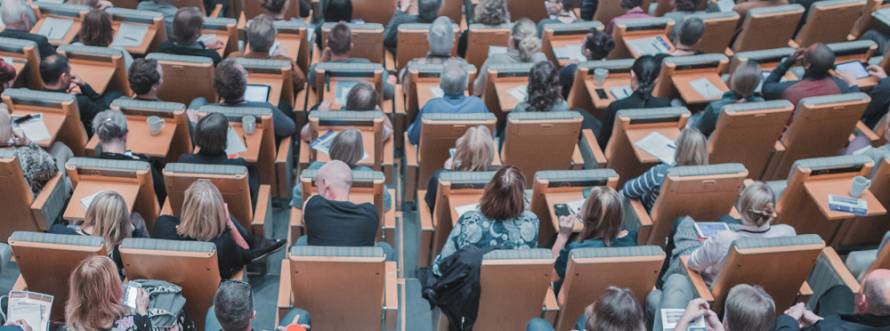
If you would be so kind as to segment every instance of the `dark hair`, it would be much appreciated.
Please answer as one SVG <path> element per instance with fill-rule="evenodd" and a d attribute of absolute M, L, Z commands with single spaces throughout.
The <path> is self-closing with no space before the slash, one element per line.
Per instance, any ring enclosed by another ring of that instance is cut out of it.
<path fill-rule="evenodd" d="M 660 71 L 660 61 L 655 56 L 649 55 L 643 55 L 635 60 L 632 66 L 632 71 L 636 77 L 638 85 L 637 91 L 643 95 L 644 100 L 648 100 L 651 94 Z"/>
<path fill-rule="evenodd" d="M 355 111 L 369 111 L 376 110 L 378 103 L 379 97 L 373 86 L 367 83 L 358 83 L 350 89 L 346 97 L 346 110 Z"/>
<path fill-rule="evenodd" d="M 692 12 L 697 10 L 698 8 L 698 0 L 674 0 L 675 2 L 675 9 L 676 11 L 687 12 Z"/>
<path fill-rule="evenodd" d="M 632 9 L 636 7 L 642 6 L 642 0 L 620 0 L 620 7 L 626 10 Z"/>
<path fill-rule="evenodd" d="M 562 4 L 563 10 L 567 11 L 571 11 L 575 8 L 579 6 L 579 0 L 560 0 L 558 1 Z"/>
<path fill-rule="evenodd" d="M 550 111 L 552 107 L 562 101 L 562 93 L 557 68 L 549 61 L 543 61 L 535 64 L 530 71 L 527 88 L 528 96 L 528 111 L 536 111 L 541 112 Z"/>
<path fill-rule="evenodd" d="M 525 188 L 525 177 L 518 168 L 511 166 L 507 166 L 497 171 L 492 179 L 485 187 L 480 202 L 480 209 L 483 215 L 490 219 L 499 220 L 506 220 L 518 217 L 524 212 L 525 208 L 524 192 Z"/>
<path fill-rule="evenodd" d="M 615 47 L 615 43 L 612 37 L 604 32 L 600 31 L 593 27 L 588 34 L 583 45 L 583 47 L 589 51 L 590 55 L 590 60 L 600 60 L 605 59 L 608 55 Z"/>
<path fill-rule="evenodd" d="M 247 84 L 246 76 L 242 70 L 241 66 L 232 58 L 228 58 L 219 63 L 215 71 L 214 82 L 214 86 L 219 96 L 226 102 L 234 101 L 243 98 Z"/>
<path fill-rule="evenodd" d="M 426 23 L 430 23 L 438 17 L 438 13 L 440 9 L 442 0 L 418 0 L 418 16 L 421 22 Z"/>
<path fill-rule="evenodd" d="M 0 59 L 0 94 L 6 88 L 2 85 L 16 78 L 16 71 L 12 64 L 6 62 L 2 59 Z"/>
<path fill-rule="evenodd" d="M 224 280 L 219 286 L 214 299 L 214 312 L 222 330 L 229 331 L 237 331 L 244 330 L 250 327 L 252 317 L 254 310 L 252 292 L 249 284 L 237 281 Z"/>
<path fill-rule="evenodd" d="M 285 5 L 287 4 L 288 0 L 262 0 L 261 7 L 272 13 L 276 15 L 280 14 L 284 9 Z"/>
<path fill-rule="evenodd" d="M 181 44 L 192 44 L 196 42 L 201 35 L 201 31 L 203 27 L 204 15 L 195 7 L 185 7 L 179 8 L 174 17 L 171 39 Z"/>
<path fill-rule="evenodd" d="M 149 92 L 155 84 L 158 84 L 161 78 L 161 74 L 157 69 L 158 63 L 156 59 L 135 59 L 128 72 L 128 78 L 131 89 L 137 94 L 144 94 Z"/>
<path fill-rule="evenodd" d="M 725 310 L 723 322 L 727 329 L 747 331 L 765 331 L 774 329 L 776 317 L 775 303 L 772 297 L 759 286 L 753 286 L 746 284 L 738 284 L 731 289 L 728 294 L 724 304 Z"/>
<path fill-rule="evenodd" d="M 199 120 L 195 128 L 194 139 L 195 145 L 199 147 L 202 154 L 208 154 L 213 155 L 224 154 L 227 144 L 227 138 L 229 123 L 225 115 L 218 113 L 210 113 Z"/>
<path fill-rule="evenodd" d="M 580 217 L 584 227 L 581 233 L 578 237 L 579 241 L 591 239 L 598 239 L 604 242 L 606 246 L 611 246 L 611 242 L 616 239 L 621 230 L 623 217 L 622 204 L 620 196 L 614 189 L 606 186 L 598 186 L 592 188 L 588 197 L 581 208 Z"/>
<path fill-rule="evenodd" d="M 44 83 L 51 84 L 58 82 L 62 74 L 70 72 L 70 69 L 67 57 L 55 54 L 47 57 L 40 64 L 40 75 Z"/>
<path fill-rule="evenodd" d="M 322 11 L 324 22 L 341 22 L 339 21 L 351 22 L 353 15 L 353 6 L 351 0 L 327 0 L 325 5 Z"/>
<path fill-rule="evenodd" d="M 705 28 L 704 21 L 698 17 L 689 17 L 684 19 L 679 28 L 678 38 L 681 44 L 688 46 L 693 46 L 700 40 L 704 33 Z"/>
<path fill-rule="evenodd" d="M 835 57 L 834 52 L 823 43 L 817 43 L 812 45 L 806 50 L 804 59 L 809 65 L 806 71 L 819 76 L 827 75 L 829 71 L 834 67 Z"/>
<path fill-rule="evenodd" d="M 107 47 L 112 43 L 114 30 L 112 28 L 112 19 L 109 14 L 102 10 L 96 9 L 92 9 L 84 17 L 79 34 L 80 41 L 85 45 L 92 46 Z"/>
<path fill-rule="evenodd" d="M 336 55 L 345 55 L 352 49 L 352 38 L 350 25 L 341 22 L 334 25 L 328 35 L 327 43 L 327 47 L 330 48 L 331 52 Z"/>
<path fill-rule="evenodd" d="M 586 310 L 588 317 L 586 325 L 586 330 L 596 331 L 603 330 L 645 331 L 645 316 L 641 307 L 635 300 L 633 293 L 628 289 L 609 286 L 600 298 L 590 306 Z"/>

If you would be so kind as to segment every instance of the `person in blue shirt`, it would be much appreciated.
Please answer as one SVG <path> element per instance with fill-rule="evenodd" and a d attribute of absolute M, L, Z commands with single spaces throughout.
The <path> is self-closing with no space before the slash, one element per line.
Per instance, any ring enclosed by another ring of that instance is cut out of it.
<path fill-rule="evenodd" d="M 440 80 L 440 87 L 443 92 L 443 96 L 429 100 L 418 113 L 413 122 L 408 129 L 408 136 L 410 143 L 417 145 L 419 142 L 423 115 L 431 113 L 484 113 L 489 111 L 481 98 L 474 96 L 466 96 L 465 93 L 468 83 L 468 75 L 463 65 L 456 61 L 450 60 L 444 65 Z"/>

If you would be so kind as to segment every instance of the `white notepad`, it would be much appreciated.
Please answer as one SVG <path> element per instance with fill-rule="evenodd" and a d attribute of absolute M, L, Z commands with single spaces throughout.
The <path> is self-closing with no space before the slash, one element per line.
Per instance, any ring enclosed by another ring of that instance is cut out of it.
<path fill-rule="evenodd" d="M 675 152 L 676 148 L 673 140 L 672 140 L 658 132 L 652 132 L 634 143 L 636 147 L 640 148 L 656 157 L 659 161 L 672 166 L 675 162 Z"/>
<path fill-rule="evenodd" d="M 554 48 L 553 47 L 553 51 L 557 59 L 576 60 L 574 61 L 582 62 L 587 60 L 582 51 L 582 44 L 573 44 L 575 45 L 570 45 Z"/>
<path fill-rule="evenodd" d="M 667 53 L 670 49 L 669 44 L 664 40 L 662 36 L 653 36 L 655 37 L 640 38 L 626 41 L 626 44 L 631 48 L 635 50 L 638 55 L 653 55 L 663 53 Z"/>
<path fill-rule="evenodd" d="M 733 0 L 720 0 L 716 2 L 720 12 L 732 12 L 734 11 L 735 3 Z"/>
<path fill-rule="evenodd" d="M 336 83 L 335 97 L 336 103 L 342 107 L 345 107 L 347 100 L 347 96 L 349 92 L 353 87 L 359 83 L 358 81 L 342 80 L 338 80 Z"/>
<path fill-rule="evenodd" d="M 467 212 L 472 211 L 478 208 L 478 203 L 474 204 L 472 204 L 464 205 L 456 207 L 455 208 L 455 209 L 460 217 L 461 216 Z"/>
<path fill-rule="evenodd" d="M 72 19 L 59 18 L 55 17 L 48 17 L 43 20 L 41 27 L 37 33 L 46 37 L 51 40 L 56 40 L 63 39 L 70 29 L 74 22 Z"/>
<path fill-rule="evenodd" d="M 586 200 L 582 198 L 577 200 L 566 202 L 567 207 L 568 207 L 570 212 L 574 215 L 580 214 L 581 209 L 585 201 Z"/>
<path fill-rule="evenodd" d="M 111 45 L 111 46 L 124 48 L 140 46 L 143 43 L 145 36 L 148 32 L 148 25 L 127 23 L 122 23 Z"/>
<path fill-rule="evenodd" d="M 87 196 L 80 199 L 81 204 L 84 209 L 88 209 L 92 202 L 102 191 L 99 191 Z"/>
<path fill-rule="evenodd" d="M 37 142 L 44 141 L 51 139 L 51 136 L 43 118 L 42 114 L 35 114 L 35 116 L 25 122 L 17 123 L 16 126 L 22 130 L 27 138 L 33 142 Z"/>
<path fill-rule="evenodd" d="M 499 46 L 489 46 L 488 56 L 491 57 L 492 55 L 499 54 L 503 54 L 507 53 L 507 47 Z"/>
<path fill-rule="evenodd" d="M 444 96 L 444 91 L 438 86 L 430 86 L 429 89 L 430 93 L 435 97 L 439 98 Z"/>
<path fill-rule="evenodd" d="M 705 78 L 701 78 L 694 80 L 689 83 L 692 88 L 697 93 L 706 99 L 711 100 L 717 99 L 721 98 L 724 92 L 707 79 Z"/>
<path fill-rule="evenodd" d="M 661 308 L 662 330 L 665 331 L 673 331 L 677 324 L 683 316 L 685 309 L 677 309 Z M 691 322 L 688 329 L 683 331 L 706 331 L 707 327 L 704 321 L 703 316 Z"/>
<path fill-rule="evenodd" d="M 225 151 L 227 155 L 237 155 L 243 152 L 247 151 L 247 147 L 239 134 L 230 126 L 227 133 L 227 145 Z"/>
<path fill-rule="evenodd" d="M 519 85 L 521 86 L 516 86 L 507 90 L 508 94 L 516 100 L 522 102 L 520 101 L 525 101 L 527 97 L 527 86 L 525 85 Z"/>

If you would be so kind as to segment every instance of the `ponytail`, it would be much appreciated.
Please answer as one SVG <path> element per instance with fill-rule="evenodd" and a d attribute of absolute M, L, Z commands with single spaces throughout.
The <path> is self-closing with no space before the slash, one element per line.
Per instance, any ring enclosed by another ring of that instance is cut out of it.
<path fill-rule="evenodd" d="M 655 85 L 656 79 L 660 72 L 660 61 L 655 57 L 648 54 L 636 59 L 631 69 L 636 77 L 638 87 L 637 90 L 642 95 L 644 102 L 650 98 Z"/>

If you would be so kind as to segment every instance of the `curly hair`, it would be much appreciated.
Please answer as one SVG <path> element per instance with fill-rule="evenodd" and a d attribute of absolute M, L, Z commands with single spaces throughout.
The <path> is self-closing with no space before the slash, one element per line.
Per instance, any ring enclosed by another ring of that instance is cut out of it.
<path fill-rule="evenodd" d="M 285 5 L 287 4 L 287 0 L 262 0 L 261 3 L 261 7 L 272 13 L 276 15 L 280 14 L 284 9 Z"/>
<path fill-rule="evenodd" d="M 562 100 L 562 95 L 561 86 L 556 68 L 550 61 L 544 61 L 536 64 L 532 67 L 529 77 L 529 83 L 527 87 L 528 99 L 528 111 L 544 112 L 548 111 L 556 104 Z"/>
<path fill-rule="evenodd" d="M 510 22 L 510 17 L 505 0 L 481 0 L 477 5 L 475 9 L 474 18 L 475 23 L 478 23 L 488 25 L 498 25 Z"/>
<path fill-rule="evenodd" d="M 161 78 L 161 74 L 158 70 L 158 64 L 157 60 L 151 59 L 136 59 L 130 67 L 128 75 L 128 79 L 131 89 L 137 94 L 143 94 L 148 93 L 155 84 L 158 84 Z"/>
<path fill-rule="evenodd" d="M 232 58 L 228 58 L 219 63 L 215 71 L 214 86 L 218 94 L 224 101 L 228 102 L 241 99 L 244 95 L 247 83 L 246 79 L 246 75 L 243 68 Z"/>
<path fill-rule="evenodd" d="M 102 10 L 97 9 L 93 9 L 85 15 L 79 35 L 80 40 L 84 45 L 91 46 L 107 47 L 113 40 L 112 18 L 109 14 Z"/>
<path fill-rule="evenodd" d="M 605 59 L 615 46 L 615 42 L 611 36 L 594 28 L 592 28 L 585 39 L 583 46 L 589 53 L 590 60 L 600 60 Z"/>

